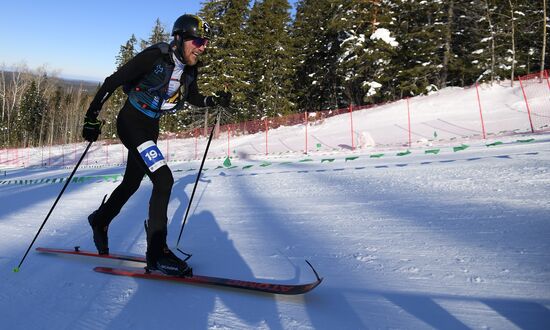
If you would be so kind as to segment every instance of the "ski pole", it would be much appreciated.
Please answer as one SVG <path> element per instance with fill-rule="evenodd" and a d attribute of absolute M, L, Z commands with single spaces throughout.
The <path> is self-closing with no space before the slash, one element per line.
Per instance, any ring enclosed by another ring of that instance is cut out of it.
<path fill-rule="evenodd" d="M 186 211 L 182 225 L 180 231 L 176 245 L 176 247 L 178 246 L 181 238 L 184 227 L 186 223 L 191 206 L 196 190 L 205 161 L 209 148 L 213 135 L 215 128 L 215 123 L 212 128 L 202 160 L 195 182 Z M 182 251 L 177 249 L 188 257 L 184 260 L 190 259 L 191 255 Z M 219 112 L 218 115 L 219 118 Z"/>
<path fill-rule="evenodd" d="M 39 235 L 58 202 L 71 180 L 88 151 L 91 146 L 93 142 L 89 142 L 86 148 L 66 182 L 58 196 L 47 215 L 35 236 L 25 253 L 18 266 L 13 269 L 14 272 L 19 272 L 22 264 L 27 256 L 29 252 Z"/>

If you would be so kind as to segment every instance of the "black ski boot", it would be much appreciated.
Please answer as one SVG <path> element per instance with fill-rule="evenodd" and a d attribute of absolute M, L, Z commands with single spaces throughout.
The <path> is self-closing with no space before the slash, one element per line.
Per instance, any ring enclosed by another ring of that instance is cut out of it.
<path fill-rule="evenodd" d="M 183 277 L 193 277 L 192 269 L 186 262 L 178 258 L 172 251 L 165 247 L 159 256 L 152 257 L 150 252 L 146 253 L 147 261 L 147 270 L 157 270 L 167 275 Z"/>
<path fill-rule="evenodd" d="M 105 195 L 101 205 L 98 209 L 88 216 L 88 221 L 92 229 L 93 233 L 93 239 L 96 247 L 100 255 L 109 254 L 108 241 L 108 236 L 107 234 L 108 230 L 108 226 L 97 224 L 98 220 L 97 218 L 97 214 L 105 202 L 107 195 Z"/>
<path fill-rule="evenodd" d="M 147 246 L 146 257 L 147 265 L 146 270 L 148 271 L 157 270 L 167 275 L 183 277 L 192 277 L 192 270 L 185 261 L 177 257 L 167 246 L 165 241 L 166 239 L 166 231 L 160 233 L 154 236 L 154 240 L 151 236 L 148 229 L 147 220 L 145 220 L 144 225 L 147 237 Z"/>

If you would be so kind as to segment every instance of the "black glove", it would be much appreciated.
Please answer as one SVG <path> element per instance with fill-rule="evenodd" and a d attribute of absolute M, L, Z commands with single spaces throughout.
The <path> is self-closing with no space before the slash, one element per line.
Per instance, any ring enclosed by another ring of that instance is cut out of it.
<path fill-rule="evenodd" d="M 227 107 L 229 106 L 231 101 L 232 95 L 230 92 L 222 91 L 217 91 L 212 97 L 213 102 L 214 100 L 215 105 L 219 105 L 223 107 Z"/>
<path fill-rule="evenodd" d="M 103 124 L 104 123 L 96 118 L 86 116 L 84 120 L 84 122 L 82 136 L 85 140 L 89 142 L 93 142 L 96 141 L 101 133 L 101 129 Z"/>

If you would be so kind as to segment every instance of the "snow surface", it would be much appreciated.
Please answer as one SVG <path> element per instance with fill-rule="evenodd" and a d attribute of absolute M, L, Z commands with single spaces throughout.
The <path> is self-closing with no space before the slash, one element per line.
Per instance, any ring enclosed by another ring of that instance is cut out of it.
<path fill-rule="evenodd" d="M 7 169 L 0 181 L 0 313 L 4 329 L 395 329 L 490 329 L 549 329 L 550 323 L 550 202 L 548 197 L 550 178 L 550 133 L 496 136 L 486 140 L 477 137 L 425 143 L 415 143 L 406 153 L 401 145 L 389 145 L 306 155 L 297 152 L 278 157 L 251 156 L 232 159 L 233 168 L 221 167 L 222 159 L 208 159 L 179 248 L 194 254 L 190 262 L 196 273 L 250 280 L 268 280 L 283 283 L 308 282 L 315 278 L 303 260 L 310 260 L 325 281 L 308 295 L 289 297 L 113 276 L 92 272 L 95 265 L 118 265 L 122 263 L 77 257 L 48 256 L 31 251 L 18 274 L 13 272 L 61 189 L 61 182 L 19 184 L 25 180 L 67 177 L 72 169 L 63 167 Z M 86 218 L 118 184 L 123 167 L 81 167 L 76 176 L 94 178 L 70 184 L 34 246 L 94 248 Z M 109 228 L 111 251 L 140 254 L 146 250 L 144 228 L 151 183 L 146 179 Z M 169 209 L 169 245 L 174 246 L 199 165 L 197 161 L 170 162 L 176 180 Z M 516 89 L 495 87 L 496 96 L 488 103 L 490 126 L 494 131 L 514 129 L 510 115 L 518 112 L 501 105 L 516 102 Z M 392 110 L 390 105 L 369 114 L 368 135 L 372 142 L 391 137 L 389 115 Z M 437 103 L 440 112 L 446 109 L 459 119 L 469 117 L 457 105 L 453 88 L 420 100 Z M 304 127 L 278 129 L 279 138 L 289 143 Z M 326 130 L 347 115 L 326 119 Z M 242 144 L 251 143 L 254 137 L 244 135 Z M 428 147 L 440 149 L 438 154 L 425 153 Z M 368 115 L 358 112 L 355 118 Z"/>

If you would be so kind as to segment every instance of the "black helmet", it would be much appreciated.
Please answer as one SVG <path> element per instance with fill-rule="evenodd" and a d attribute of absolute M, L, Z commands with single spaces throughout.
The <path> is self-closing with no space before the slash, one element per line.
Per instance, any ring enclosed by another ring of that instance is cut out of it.
<path fill-rule="evenodd" d="M 202 38 L 206 39 L 210 39 L 210 27 L 201 17 L 194 15 L 186 14 L 179 17 L 175 22 L 172 31 L 172 36 L 180 35 L 183 39 Z"/>

